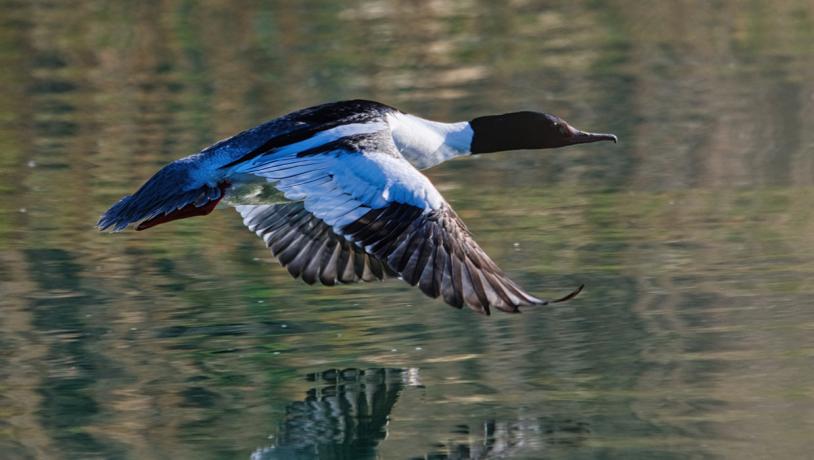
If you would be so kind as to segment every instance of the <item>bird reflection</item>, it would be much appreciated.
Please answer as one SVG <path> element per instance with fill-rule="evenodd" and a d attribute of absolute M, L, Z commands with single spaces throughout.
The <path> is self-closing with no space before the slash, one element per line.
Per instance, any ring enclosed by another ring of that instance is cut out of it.
<path fill-rule="evenodd" d="M 259 449 L 252 454 L 252 460 L 293 459 L 355 459 L 375 457 L 375 449 L 386 436 L 386 428 L 389 416 L 401 392 L 406 386 L 420 387 L 418 369 L 401 369 L 383 368 L 360 370 L 354 369 L 330 370 L 308 375 L 307 380 L 316 382 L 303 401 L 296 401 L 287 406 L 285 419 L 281 425 L 273 446 Z"/>
<path fill-rule="evenodd" d="M 253 452 L 251 460 L 358 459 L 378 458 L 377 448 L 387 435 L 387 426 L 390 414 L 401 393 L 408 387 L 423 388 L 418 369 L 381 368 L 360 370 L 356 369 L 331 370 L 310 374 L 305 378 L 314 383 L 303 401 L 291 402 L 286 409 L 286 415 L 271 446 L 260 448 Z M 591 431 L 588 422 L 565 418 L 543 416 L 502 421 L 491 419 L 479 423 L 458 425 L 446 434 L 439 433 L 439 440 L 443 440 L 413 459 L 455 460 L 497 458 L 508 458 L 529 448 L 536 450 L 578 445 L 590 436 Z"/>
<path fill-rule="evenodd" d="M 433 450 L 425 455 L 414 457 L 410 460 L 467 460 L 478 459 L 526 457 L 523 453 L 544 451 L 557 446 L 577 446 L 585 440 L 591 431 L 588 422 L 566 419 L 558 420 L 543 417 L 539 418 L 521 419 L 507 421 L 486 420 L 477 427 L 464 424 L 456 426 L 447 436 L 447 441 L 437 444 Z"/>

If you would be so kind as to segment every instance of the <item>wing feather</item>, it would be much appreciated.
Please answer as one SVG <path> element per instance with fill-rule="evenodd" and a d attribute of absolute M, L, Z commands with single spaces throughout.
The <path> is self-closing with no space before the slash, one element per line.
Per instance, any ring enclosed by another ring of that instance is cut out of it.
<path fill-rule="evenodd" d="M 264 239 L 274 255 L 292 275 L 310 283 L 331 284 L 377 280 L 396 275 L 434 299 L 440 296 L 445 302 L 458 308 L 465 306 L 488 315 L 492 308 L 514 313 L 522 306 L 548 303 L 527 293 L 504 274 L 477 244 L 464 224 L 429 181 L 398 153 L 389 135 L 372 134 L 334 143 L 342 147 L 336 150 L 312 145 L 305 156 L 300 157 L 295 149 L 259 156 L 241 167 L 239 172 L 265 177 L 293 203 L 238 207 L 246 225 Z"/>
<path fill-rule="evenodd" d="M 380 280 L 390 277 L 391 273 L 375 256 L 366 255 L 363 250 L 335 233 L 331 227 L 305 209 L 301 201 L 269 205 L 245 205 L 236 207 L 247 227 L 263 239 L 275 258 L 296 278 L 300 277 L 308 284 L 319 282 L 325 285 Z"/>

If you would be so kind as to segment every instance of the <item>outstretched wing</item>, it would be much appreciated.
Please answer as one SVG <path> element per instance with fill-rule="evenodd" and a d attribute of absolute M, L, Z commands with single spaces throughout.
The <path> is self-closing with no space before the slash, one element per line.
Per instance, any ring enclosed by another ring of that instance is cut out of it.
<path fill-rule="evenodd" d="M 343 281 L 334 273 L 340 268 L 307 259 L 313 254 L 324 260 L 329 254 L 323 248 L 313 253 L 311 248 L 320 244 L 336 244 L 340 253 L 351 252 L 342 248 L 340 237 L 367 254 L 367 261 L 383 264 L 382 274 L 393 273 L 431 297 L 442 297 L 446 303 L 459 308 L 465 305 L 486 315 L 493 308 L 515 313 L 520 306 L 548 303 L 527 293 L 505 275 L 477 244 L 466 227 L 427 178 L 406 161 L 398 152 L 389 134 L 382 132 L 365 133 L 344 137 L 306 150 L 285 148 L 259 156 L 240 166 L 234 171 L 265 177 L 290 200 L 301 202 L 301 206 L 292 217 L 294 224 L 282 224 L 286 219 L 281 217 L 282 208 L 239 209 L 247 224 L 284 258 L 291 273 L 307 274 L 308 279 L 322 279 L 320 269 L 328 269 L 326 280 Z M 293 246 L 286 245 L 286 241 L 298 242 Z"/>
<path fill-rule="evenodd" d="M 377 258 L 333 231 L 331 227 L 305 209 L 302 202 L 291 202 L 268 205 L 243 205 L 235 207 L 243 219 L 244 224 L 262 238 L 271 251 L 273 256 L 296 278 L 301 277 L 307 284 L 313 284 L 318 281 L 325 285 L 380 280 L 395 274 Z"/>

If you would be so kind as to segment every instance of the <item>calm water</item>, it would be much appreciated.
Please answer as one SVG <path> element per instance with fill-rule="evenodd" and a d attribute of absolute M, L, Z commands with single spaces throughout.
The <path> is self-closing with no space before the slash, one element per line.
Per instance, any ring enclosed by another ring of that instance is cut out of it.
<path fill-rule="evenodd" d="M 625 0 L 514 2 L 461 1 L 241 2 L 0 1 L 0 453 L 0 458 L 464 459 L 469 458 L 809 458 L 814 436 L 814 10 L 810 0 L 641 2 Z M 518 152 L 452 162 L 428 173 L 496 261 L 532 292 L 554 297 L 584 282 L 586 291 L 571 303 L 488 317 L 451 309 L 398 282 L 338 288 L 309 287 L 288 277 L 231 209 L 138 233 L 100 234 L 92 228 L 99 214 L 118 197 L 135 189 L 162 164 L 252 125 L 299 107 L 348 97 L 370 97 L 430 118 L 453 121 L 507 110 L 540 109 L 559 114 L 583 129 L 616 132 L 622 143 L 544 152 Z"/>

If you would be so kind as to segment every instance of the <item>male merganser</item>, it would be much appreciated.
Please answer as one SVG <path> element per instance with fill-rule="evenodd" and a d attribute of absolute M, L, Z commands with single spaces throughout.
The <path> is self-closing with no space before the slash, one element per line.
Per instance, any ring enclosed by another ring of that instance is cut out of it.
<path fill-rule="evenodd" d="M 330 285 L 398 277 L 433 297 L 459 308 L 465 306 L 488 315 L 492 307 L 514 313 L 522 306 L 549 303 L 529 294 L 508 278 L 477 244 L 463 222 L 426 177 L 418 171 L 460 156 L 520 149 L 543 149 L 607 140 L 616 142 L 616 135 L 581 132 L 554 115 L 530 111 L 480 117 L 467 122 L 445 123 L 426 120 L 375 101 L 352 100 L 324 104 L 290 113 L 216 143 L 198 153 L 172 162 L 160 170 L 133 195 L 125 196 L 100 217 L 97 228 L 119 231 L 138 221 L 137 231 L 173 220 L 207 214 L 239 184 L 261 180 L 272 184 L 288 201 L 271 204 L 236 205 L 245 225 L 265 241 L 274 256 L 295 277 L 301 277 L 306 283 Z M 581 288 L 559 300 L 571 299 Z"/>

